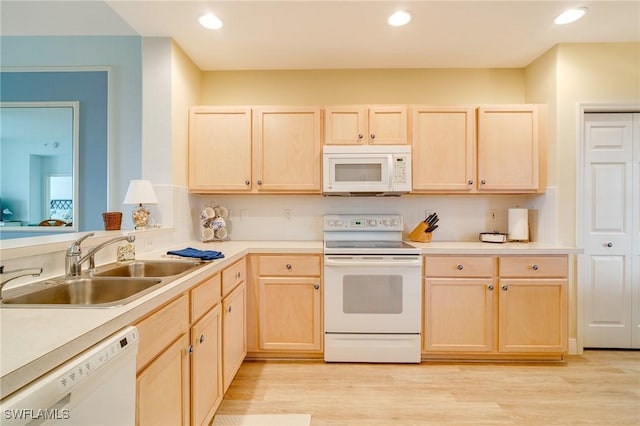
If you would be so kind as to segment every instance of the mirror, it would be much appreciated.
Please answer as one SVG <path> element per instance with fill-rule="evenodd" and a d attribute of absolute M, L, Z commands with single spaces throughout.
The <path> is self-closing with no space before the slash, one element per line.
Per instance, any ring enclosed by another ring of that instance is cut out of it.
<path fill-rule="evenodd" d="M 69 232 L 78 230 L 78 170 L 79 102 L 2 102 L 0 106 L 0 164 L 1 168 L 0 195 L 0 231 L 23 232 Z"/>

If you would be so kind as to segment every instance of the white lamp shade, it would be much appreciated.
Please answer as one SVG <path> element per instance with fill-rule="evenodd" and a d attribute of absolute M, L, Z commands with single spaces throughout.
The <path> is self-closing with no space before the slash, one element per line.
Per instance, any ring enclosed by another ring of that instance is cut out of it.
<path fill-rule="evenodd" d="M 125 204 L 158 204 L 158 200 L 152 186 L 151 182 L 148 180 L 131 180 L 123 202 Z"/>

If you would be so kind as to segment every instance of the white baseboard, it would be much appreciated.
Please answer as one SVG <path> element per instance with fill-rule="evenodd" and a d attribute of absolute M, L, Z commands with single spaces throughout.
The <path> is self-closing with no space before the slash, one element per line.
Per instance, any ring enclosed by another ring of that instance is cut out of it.
<path fill-rule="evenodd" d="M 568 342 L 568 354 L 571 355 L 578 355 L 582 354 L 582 350 L 578 348 L 577 339 L 575 338 L 570 338 Z"/>

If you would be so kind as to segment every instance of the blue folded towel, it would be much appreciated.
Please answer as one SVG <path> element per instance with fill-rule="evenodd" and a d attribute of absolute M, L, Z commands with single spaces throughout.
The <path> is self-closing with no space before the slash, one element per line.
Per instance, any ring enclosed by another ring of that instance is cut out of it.
<path fill-rule="evenodd" d="M 189 247 L 181 250 L 168 251 L 167 254 L 193 258 L 198 258 L 205 261 L 219 259 L 224 258 L 224 254 L 222 252 L 210 250 L 200 250 L 193 248 Z"/>

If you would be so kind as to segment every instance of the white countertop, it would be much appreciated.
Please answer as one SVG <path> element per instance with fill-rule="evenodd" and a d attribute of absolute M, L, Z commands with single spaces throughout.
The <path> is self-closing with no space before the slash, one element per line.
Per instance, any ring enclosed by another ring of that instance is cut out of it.
<path fill-rule="evenodd" d="M 218 243 L 206 243 L 196 242 L 178 247 L 171 247 L 137 257 L 141 259 L 161 258 L 167 250 L 184 248 L 188 246 L 204 250 L 216 250 L 224 253 L 225 258 L 213 262 L 125 306 L 109 308 L 0 308 L 0 326 L 2 331 L 0 341 L 0 398 L 4 397 L 126 326 L 132 323 L 206 278 L 250 253 L 322 253 L 323 241 L 227 241 Z M 422 249 L 424 254 L 561 254 L 580 253 L 579 249 L 532 243 L 514 243 L 498 244 L 474 242 L 431 242 L 427 243 L 409 243 Z"/>

